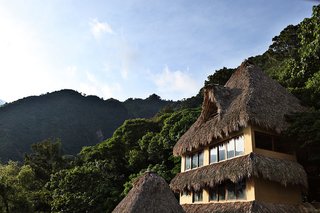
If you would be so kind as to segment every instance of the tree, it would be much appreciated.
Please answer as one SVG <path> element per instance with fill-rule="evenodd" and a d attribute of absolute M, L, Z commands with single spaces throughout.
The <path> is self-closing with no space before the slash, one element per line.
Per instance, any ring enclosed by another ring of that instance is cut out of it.
<path fill-rule="evenodd" d="M 207 79 L 204 84 L 206 86 L 210 84 L 214 84 L 223 85 L 227 82 L 233 73 L 236 69 L 232 69 L 224 67 L 223 68 L 215 71 L 214 74 L 208 76 Z"/>
<path fill-rule="evenodd" d="M 10 212 L 33 212 L 33 208 L 31 200 L 29 198 L 29 191 L 30 187 L 32 187 L 34 179 L 34 173 L 29 166 L 24 166 L 20 167 L 17 162 L 10 161 L 5 165 L 0 164 L 0 196 L 1 200 L 0 205 L 0 211 L 9 213 Z"/>

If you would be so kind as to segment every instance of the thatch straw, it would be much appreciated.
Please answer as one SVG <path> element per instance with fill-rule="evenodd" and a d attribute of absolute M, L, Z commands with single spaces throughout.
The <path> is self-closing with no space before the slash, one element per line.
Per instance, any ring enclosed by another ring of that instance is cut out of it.
<path fill-rule="evenodd" d="M 151 213 L 149 212 L 157 213 L 161 213 L 165 212 L 172 213 L 181 213 L 185 211 L 182 208 L 178 203 L 178 202 L 165 180 L 156 174 L 157 173 L 147 172 L 138 179 L 134 184 L 133 188 L 129 192 L 127 196 L 121 201 L 113 211 L 113 213 Z"/>
<path fill-rule="evenodd" d="M 170 184 L 171 189 L 175 192 L 190 191 L 198 191 L 204 188 L 210 187 L 214 187 L 215 185 L 223 182 L 229 180 L 235 183 L 245 178 L 258 177 L 271 181 L 277 182 L 284 186 L 291 185 L 297 185 L 302 187 L 302 189 L 306 189 L 308 185 L 307 182 L 307 176 L 302 166 L 296 162 L 288 160 L 279 159 L 267 157 L 252 152 L 251 154 L 243 156 L 198 168 L 198 169 L 188 171 L 177 174 L 172 180 Z"/>
<path fill-rule="evenodd" d="M 279 133 L 287 128 L 288 124 L 285 119 L 285 115 L 295 112 L 299 112 L 306 109 L 300 105 L 300 101 L 296 98 L 278 83 L 270 78 L 259 68 L 245 61 L 241 65 L 231 77 L 224 87 L 216 85 L 207 86 L 204 90 L 204 100 L 202 108 L 202 112 L 198 119 L 184 135 L 180 139 L 176 144 L 173 150 L 174 155 L 181 155 L 203 146 L 211 144 L 215 139 L 224 137 L 246 126 L 250 123 L 259 127 Z"/>
<path fill-rule="evenodd" d="M 318 212 L 315 208 L 311 206 L 306 206 L 302 204 L 298 205 L 282 204 L 267 203 L 263 202 L 251 201 L 249 202 L 239 202 L 219 203 L 197 204 L 187 204 L 181 205 L 187 213 L 210 213 L 214 212 L 219 213 L 229 213 L 233 212 L 238 213 L 295 213 Z"/>

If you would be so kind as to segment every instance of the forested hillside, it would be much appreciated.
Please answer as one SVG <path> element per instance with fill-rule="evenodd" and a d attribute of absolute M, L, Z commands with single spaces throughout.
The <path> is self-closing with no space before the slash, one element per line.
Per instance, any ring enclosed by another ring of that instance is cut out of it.
<path fill-rule="evenodd" d="M 181 135 L 185 132 L 196 119 L 200 112 L 199 104 L 202 98 L 200 92 L 197 96 L 178 103 L 182 107 L 178 108 L 173 105 L 162 109 L 155 117 L 148 119 L 136 119 L 126 120 L 113 134 L 110 138 L 96 145 L 86 147 L 75 157 L 65 156 L 61 153 L 60 142 L 56 140 L 47 141 L 33 145 L 31 154 L 27 155 L 22 166 L 12 162 L 0 166 L 0 186 L 2 190 L 0 194 L 0 211 L 5 212 L 51 212 L 110 212 L 128 191 L 134 178 L 146 170 L 156 171 L 168 181 L 180 170 L 180 159 L 172 156 L 172 148 Z M 319 200 L 320 196 L 319 182 L 320 172 L 320 160 L 319 156 L 320 146 L 320 114 L 319 110 L 320 74 L 320 5 L 314 7 L 312 17 L 304 20 L 297 26 L 288 26 L 277 36 L 272 39 L 273 43 L 266 52 L 258 56 L 251 57 L 250 60 L 262 67 L 268 74 L 279 82 L 295 95 L 301 99 L 303 104 L 311 109 L 306 113 L 288 116 L 288 120 L 292 124 L 286 134 L 297 139 L 295 146 L 299 155 L 298 159 L 303 165 L 308 173 L 309 193 L 304 196 L 307 201 Z M 224 68 L 207 77 L 205 84 L 215 83 L 224 84 L 235 69 Z M 137 114 L 140 109 L 131 106 Z"/>
<path fill-rule="evenodd" d="M 95 96 L 85 96 L 73 90 L 63 90 L 39 96 L 28 97 L 5 105 L 0 108 L 0 160 L 5 161 L 10 159 L 15 160 L 22 160 L 24 153 L 30 151 L 31 144 L 36 143 L 49 138 L 57 138 L 61 139 L 64 153 L 75 154 L 79 152 L 83 146 L 93 145 L 110 137 L 116 128 L 120 126 L 126 119 L 133 118 L 148 118 L 154 116 L 162 107 L 173 102 L 161 100 L 160 97 L 154 94 L 146 99 L 129 99 L 123 102 L 113 99 L 103 100 Z"/>

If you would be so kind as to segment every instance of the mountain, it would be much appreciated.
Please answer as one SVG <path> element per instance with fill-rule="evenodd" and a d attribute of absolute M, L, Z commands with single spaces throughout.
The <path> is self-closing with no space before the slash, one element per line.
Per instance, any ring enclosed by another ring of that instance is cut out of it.
<path fill-rule="evenodd" d="M 135 118 L 149 118 L 153 116 L 163 107 L 173 102 L 171 101 L 165 101 L 155 94 L 146 99 L 129 99 L 123 102 L 113 99 L 104 100 L 94 96 L 85 96 L 73 90 L 62 90 L 43 95 L 27 97 L 11 103 L 7 104 L 0 108 L 0 155 L 1 161 L 14 160 L 22 160 L 25 152 L 29 152 L 31 144 L 39 142 L 49 138 L 53 139 L 57 138 L 61 139 L 64 152 L 68 154 L 75 154 L 79 152 L 83 146 L 93 145 L 111 136 L 115 129 L 123 123 L 126 119 Z"/>
<path fill-rule="evenodd" d="M 6 103 L 6 102 L 0 99 L 0 106 Z"/>

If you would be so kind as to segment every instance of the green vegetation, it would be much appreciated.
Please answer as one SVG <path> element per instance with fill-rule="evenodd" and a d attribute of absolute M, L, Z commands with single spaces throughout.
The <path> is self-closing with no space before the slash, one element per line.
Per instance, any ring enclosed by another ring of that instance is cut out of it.
<path fill-rule="evenodd" d="M 32 145 L 32 152 L 25 156 L 23 163 L 10 161 L 6 164 L 0 164 L 0 212 L 110 212 L 130 189 L 135 178 L 147 170 L 155 171 L 168 181 L 180 170 L 179 158 L 172 157 L 172 148 L 183 133 L 189 128 L 199 115 L 202 98 L 201 91 L 197 96 L 175 103 L 162 101 L 158 95 L 152 95 L 146 99 L 129 99 L 123 103 L 112 99 L 105 101 L 93 96 L 85 97 L 75 91 L 62 91 L 38 97 L 31 97 L 0 108 L 0 156 L 4 159 L 8 159 L 7 152 L 19 153 L 32 143 L 46 139 L 45 141 Z M 320 84 L 320 5 L 313 8 L 313 16 L 304 20 L 297 26 L 288 26 L 277 36 L 273 38 L 273 43 L 264 54 L 249 58 L 267 72 L 266 73 L 279 82 L 311 108 L 309 112 L 288 116 L 291 125 L 286 133 L 297 140 L 298 159 L 308 173 L 310 190 L 307 199 L 310 201 L 319 199 L 320 152 L 320 104 L 319 100 Z M 222 68 L 208 77 L 204 84 L 224 84 L 235 69 Z M 63 151 L 74 150 L 87 144 L 76 157 L 64 155 Z M 111 137 L 98 144 L 97 130 L 101 138 Z M 153 118 L 125 119 L 153 115 L 158 112 Z"/>
<path fill-rule="evenodd" d="M 10 160 L 22 160 L 25 152 L 29 152 L 31 144 L 50 138 L 60 138 L 63 142 L 62 147 L 64 152 L 70 154 L 75 154 L 79 152 L 83 146 L 94 145 L 110 137 L 116 128 L 122 124 L 126 119 L 135 118 L 148 118 L 153 116 L 164 106 L 173 103 L 169 101 L 160 100 L 160 97 L 153 95 L 146 99 L 140 99 L 128 100 L 123 103 L 114 99 L 103 100 L 95 96 L 85 96 L 73 90 L 61 90 L 61 91 L 50 93 L 40 96 L 28 97 L 9 104 L 4 105 L 0 109 L 0 157 L 3 162 Z"/>
<path fill-rule="evenodd" d="M 180 168 L 179 159 L 172 156 L 172 148 L 180 136 L 186 131 L 199 115 L 200 108 L 194 109 L 182 109 L 175 112 L 162 113 L 151 119 L 134 119 L 125 121 L 114 133 L 112 137 L 101 143 L 90 147 L 84 147 L 76 158 L 62 155 L 60 141 L 47 140 L 33 145 L 31 154 L 26 155 L 23 166 L 11 161 L 6 165 L 1 165 L 1 168 L 10 168 L 14 166 L 14 172 L 8 173 L 8 178 L 3 180 L 3 197 L 0 201 L 0 208 L 5 212 L 25 211 L 25 207 L 15 204 L 23 201 L 24 206 L 28 206 L 28 212 L 47 212 L 51 210 L 55 212 L 111 212 L 115 206 L 129 190 L 133 179 L 145 170 L 156 171 L 168 181 L 172 179 Z M 20 173 L 29 181 L 19 182 Z M 17 192 L 21 197 L 13 197 Z M 18 189 L 7 187 L 13 185 Z M 11 181 L 9 184 L 7 179 Z"/>

